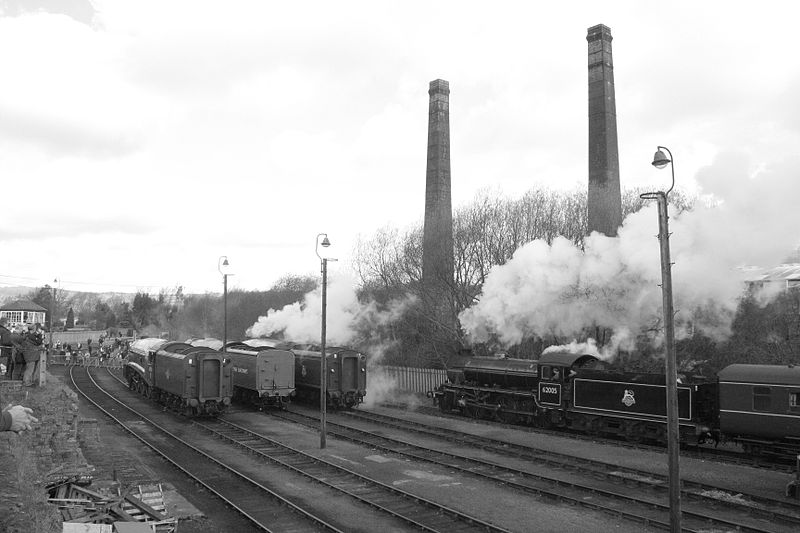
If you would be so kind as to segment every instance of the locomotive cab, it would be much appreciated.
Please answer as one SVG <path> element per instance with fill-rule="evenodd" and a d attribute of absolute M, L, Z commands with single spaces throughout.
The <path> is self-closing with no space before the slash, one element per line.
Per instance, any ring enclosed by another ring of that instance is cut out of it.
<path fill-rule="evenodd" d="M 595 366 L 599 361 L 593 356 L 586 354 L 575 354 L 563 352 L 543 353 L 538 362 L 540 380 L 538 384 L 538 415 L 539 423 L 544 426 L 567 426 L 566 414 L 572 402 L 572 394 L 573 384 L 571 378 L 577 373 L 577 369 Z"/>

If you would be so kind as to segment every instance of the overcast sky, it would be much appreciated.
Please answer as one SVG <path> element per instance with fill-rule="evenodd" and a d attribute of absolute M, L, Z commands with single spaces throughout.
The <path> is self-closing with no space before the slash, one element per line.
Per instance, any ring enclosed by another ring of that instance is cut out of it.
<path fill-rule="evenodd" d="M 664 187 L 670 176 L 648 164 L 659 143 L 673 150 L 678 187 L 703 193 L 696 179 L 710 165 L 735 152 L 749 177 L 796 154 L 800 135 L 800 63 L 796 55 L 797 10 L 794 2 L 492 2 L 360 2 L 168 1 L 7 0 L 0 3 L 0 171 L 3 187 L 0 214 L 0 284 L 37 286 L 59 278 L 62 288 L 81 290 L 155 290 L 180 284 L 190 291 L 221 291 L 218 256 L 228 255 L 234 272 L 228 287 L 267 289 L 283 274 L 316 274 L 319 266 L 314 247 L 317 233 L 328 232 L 335 269 L 347 270 L 355 240 L 387 225 L 404 228 L 423 220 L 429 82 L 440 77 L 449 82 L 453 207 L 465 206 L 482 188 L 515 198 L 534 186 L 570 190 L 587 186 L 587 27 L 602 23 L 612 28 L 622 187 Z"/>

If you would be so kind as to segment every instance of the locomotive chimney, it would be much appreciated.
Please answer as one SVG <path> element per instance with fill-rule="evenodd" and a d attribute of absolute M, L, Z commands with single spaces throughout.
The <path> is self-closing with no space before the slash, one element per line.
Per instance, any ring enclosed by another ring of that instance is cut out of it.
<path fill-rule="evenodd" d="M 449 290 L 453 282 L 453 229 L 451 199 L 450 141 L 449 120 L 449 82 L 438 79 L 430 82 L 429 89 L 429 114 L 425 210 L 423 240 L 422 277 L 423 292 L 435 302 L 435 315 L 440 324 L 453 326 L 454 320 L 449 304 Z"/>
<path fill-rule="evenodd" d="M 616 236 L 618 228 L 622 224 L 618 150 L 614 79 L 610 28 L 601 24 L 587 29 L 588 53 L 588 86 L 589 158 L 588 209 L 588 232 L 597 231 L 609 236 Z"/>

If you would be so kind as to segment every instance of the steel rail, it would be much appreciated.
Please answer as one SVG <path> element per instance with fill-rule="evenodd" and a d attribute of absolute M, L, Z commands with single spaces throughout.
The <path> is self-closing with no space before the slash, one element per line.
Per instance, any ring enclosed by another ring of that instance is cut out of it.
<path fill-rule="evenodd" d="M 100 393 L 104 394 L 111 400 L 131 413 L 135 414 L 139 420 L 143 420 L 160 431 L 203 457 L 218 467 L 246 481 L 252 485 L 260 489 L 271 498 L 277 500 L 281 506 L 286 506 L 294 513 L 329 531 L 344 533 L 343 531 L 317 517 L 285 498 L 247 476 L 223 463 L 192 445 L 125 404 L 116 398 L 98 384 L 91 375 L 88 368 L 85 368 L 86 375 Z M 192 479 L 200 484 L 227 504 L 263 531 L 272 532 L 272 530 L 249 512 L 232 501 L 208 483 L 179 464 L 156 446 L 149 442 L 107 409 L 102 406 L 77 384 L 73 371 L 75 367 L 69 369 L 70 379 L 77 392 L 129 433 Z"/>
<path fill-rule="evenodd" d="M 561 493 L 554 490 L 524 484 L 495 474 L 499 472 L 557 486 L 566 490 L 575 490 L 597 496 L 602 496 L 612 501 L 619 501 L 644 507 L 647 511 L 655 509 L 660 513 L 669 512 L 669 506 L 659 502 L 587 485 L 583 483 L 562 480 L 552 477 L 511 468 L 497 463 L 456 454 L 438 449 L 433 449 L 396 438 L 388 437 L 329 421 L 332 435 L 383 450 L 454 469 L 533 493 L 614 514 L 642 523 L 668 529 L 670 524 L 662 519 L 629 510 L 605 506 L 586 500 L 582 497 Z M 714 523 L 743 532 L 763 533 L 772 531 L 755 526 L 749 526 L 734 522 L 722 517 L 715 517 L 692 511 L 683 511 L 685 516 L 697 521 L 699 527 Z M 457 461 L 481 466 L 487 469 L 488 473 L 449 462 L 443 462 L 424 454 L 433 454 Z M 314 417 L 293 412 L 270 414 L 275 417 L 290 420 L 294 416 L 311 419 Z M 415 452 L 398 449 L 398 445 L 402 447 Z M 346 435 L 347 431 L 361 436 Z M 683 531 L 694 531 L 685 526 Z M 310 422 L 300 422 L 309 426 Z"/>

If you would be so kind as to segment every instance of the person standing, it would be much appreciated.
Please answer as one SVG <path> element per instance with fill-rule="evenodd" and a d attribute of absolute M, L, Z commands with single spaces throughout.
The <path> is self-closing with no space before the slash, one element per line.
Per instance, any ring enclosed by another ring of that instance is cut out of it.
<path fill-rule="evenodd" d="M 12 355 L 11 370 L 9 374 L 11 380 L 22 380 L 22 377 L 25 363 L 22 348 L 22 343 L 23 339 L 27 333 L 25 327 L 18 326 L 13 329 L 12 336 Z"/>
<path fill-rule="evenodd" d="M 34 373 L 38 363 L 41 351 L 41 335 L 37 335 L 36 331 L 28 331 L 18 335 L 14 341 L 15 347 L 18 355 L 16 360 L 14 373 L 18 375 L 17 364 L 21 366 L 24 365 L 24 370 L 22 376 L 23 386 L 32 386 Z"/>
<path fill-rule="evenodd" d="M 6 316 L 5 317 L 0 318 L 0 362 L 5 366 L 7 374 L 10 376 L 11 372 L 11 367 L 13 363 L 13 353 L 12 334 L 10 330 L 6 328 L 7 320 Z"/>

